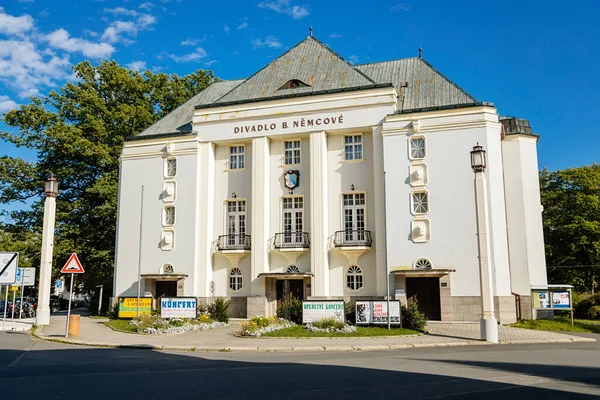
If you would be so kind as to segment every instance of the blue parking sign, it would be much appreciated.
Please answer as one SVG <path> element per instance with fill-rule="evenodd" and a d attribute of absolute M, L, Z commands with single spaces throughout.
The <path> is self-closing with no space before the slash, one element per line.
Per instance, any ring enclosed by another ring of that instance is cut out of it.
<path fill-rule="evenodd" d="M 58 289 L 62 289 L 63 285 L 63 281 L 62 280 L 59 280 L 55 281 L 55 288 Z"/>
<path fill-rule="evenodd" d="M 21 284 L 23 276 L 23 269 L 21 268 L 17 268 L 16 280 L 15 284 L 17 287 L 20 283 Z"/>

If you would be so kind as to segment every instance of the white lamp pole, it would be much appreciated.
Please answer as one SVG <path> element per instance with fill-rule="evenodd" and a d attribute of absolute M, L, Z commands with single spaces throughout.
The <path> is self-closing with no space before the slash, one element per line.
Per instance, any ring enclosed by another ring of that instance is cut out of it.
<path fill-rule="evenodd" d="M 480 320 L 481 339 L 494 343 L 498 343 L 498 326 L 494 311 L 493 292 L 492 271 L 491 262 L 489 257 L 490 251 L 488 216 L 487 185 L 484 171 L 486 167 L 486 152 L 478 143 L 471 152 L 471 165 L 475 175 L 474 181 L 475 191 L 478 245 L 480 277 L 480 283 L 482 303 L 482 316 Z"/>
<path fill-rule="evenodd" d="M 36 314 L 36 325 L 49 325 L 50 321 L 50 299 L 53 247 L 55 224 L 56 200 L 56 196 L 58 192 L 58 183 L 54 177 L 50 177 L 45 183 L 44 190 L 46 196 L 44 208 L 44 216 L 42 238 L 40 273 L 38 295 L 38 306 Z"/>

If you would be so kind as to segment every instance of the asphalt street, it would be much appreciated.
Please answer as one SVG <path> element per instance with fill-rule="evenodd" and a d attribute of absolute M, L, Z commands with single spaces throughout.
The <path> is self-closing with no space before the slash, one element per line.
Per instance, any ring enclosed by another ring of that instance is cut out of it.
<path fill-rule="evenodd" d="M 547 399 L 600 399 L 600 343 L 583 343 L 536 345 L 512 345 L 410 349 L 374 352 L 304 353 L 232 353 L 168 352 L 143 350 L 81 347 L 33 340 L 28 333 L 0 333 L 0 383 L 1 397 L 7 399 L 79 399 L 83 400 L 110 399 L 327 399 L 519 399 L 524 398 Z"/>

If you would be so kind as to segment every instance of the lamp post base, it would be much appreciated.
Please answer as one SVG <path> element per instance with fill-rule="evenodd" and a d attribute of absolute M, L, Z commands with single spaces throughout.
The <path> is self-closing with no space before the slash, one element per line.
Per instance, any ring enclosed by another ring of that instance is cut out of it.
<path fill-rule="evenodd" d="M 481 339 L 493 343 L 498 343 L 498 326 L 496 318 L 481 318 L 480 321 Z"/>
<path fill-rule="evenodd" d="M 50 324 L 50 312 L 49 308 L 45 310 L 41 309 L 38 309 L 36 313 L 36 324 L 37 326 L 48 325 Z"/>

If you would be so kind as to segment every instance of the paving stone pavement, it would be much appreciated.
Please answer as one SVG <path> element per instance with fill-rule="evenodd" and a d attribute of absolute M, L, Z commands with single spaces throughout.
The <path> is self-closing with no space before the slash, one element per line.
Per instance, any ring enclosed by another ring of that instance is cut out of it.
<path fill-rule="evenodd" d="M 382 350 L 423 347 L 480 345 L 492 345 L 487 342 L 479 340 L 479 323 L 428 323 L 428 334 L 404 336 L 352 338 L 241 338 L 233 335 L 239 328 L 239 321 L 233 321 L 229 326 L 200 332 L 193 332 L 177 335 L 164 336 L 129 334 L 115 331 L 103 325 L 108 319 L 81 317 L 80 333 L 78 337 L 65 338 L 65 328 L 66 316 L 51 316 L 51 325 L 36 329 L 35 335 L 46 340 L 65 341 L 70 343 L 94 346 L 125 347 L 133 347 L 168 350 L 205 351 L 295 351 L 303 352 L 316 351 L 339 351 Z M 594 339 L 554 332 L 520 329 L 501 326 L 499 330 L 500 344 L 547 343 L 555 343 L 595 341 Z"/>

